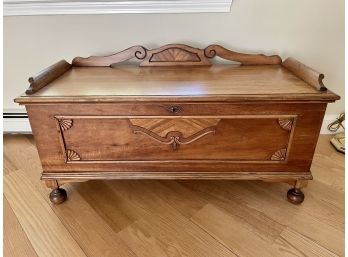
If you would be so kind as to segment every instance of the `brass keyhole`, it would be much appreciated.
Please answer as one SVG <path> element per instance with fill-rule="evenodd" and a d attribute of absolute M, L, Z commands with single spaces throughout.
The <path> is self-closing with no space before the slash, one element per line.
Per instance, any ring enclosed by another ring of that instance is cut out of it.
<path fill-rule="evenodd" d="M 169 111 L 172 113 L 178 113 L 180 111 L 180 107 L 176 106 L 171 106 L 170 108 L 169 106 Z"/>

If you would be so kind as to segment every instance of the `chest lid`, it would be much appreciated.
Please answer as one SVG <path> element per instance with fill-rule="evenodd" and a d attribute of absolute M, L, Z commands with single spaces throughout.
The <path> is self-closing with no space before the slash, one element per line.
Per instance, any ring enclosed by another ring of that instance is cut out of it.
<path fill-rule="evenodd" d="M 24 104 L 50 102 L 113 102 L 136 101 L 221 101 L 225 102 L 234 101 L 314 101 L 331 102 L 339 99 L 339 96 L 328 90 L 322 82 L 324 76 L 294 59 L 289 58 L 283 62 L 278 55 L 268 56 L 257 54 L 243 54 L 228 50 L 218 45 L 211 45 L 204 49 L 193 48 L 185 45 L 177 44 L 170 44 L 157 49 L 148 50 L 141 46 L 134 46 L 118 53 L 108 56 L 94 56 L 86 58 L 76 57 L 71 64 L 63 60 L 45 69 L 36 76 L 29 79 L 31 84 L 27 92 L 14 100 Z M 212 65 L 211 59 L 216 56 L 235 63 L 233 64 L 218 64 Z M 140 66 L 121 63 L 132 58 L 141 60 Z"/>

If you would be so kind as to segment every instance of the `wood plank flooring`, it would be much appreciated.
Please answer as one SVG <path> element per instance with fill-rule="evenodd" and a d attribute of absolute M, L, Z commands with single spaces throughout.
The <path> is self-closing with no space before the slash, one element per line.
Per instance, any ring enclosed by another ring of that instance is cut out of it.
<path fill-rule="evenodd" d="M 255 256 L 259 257 L 306 256 L 344 256 L 344 155 L 337 152 L 331 147 L 328 136 L 320 136 L 312 168 L 314 178 L 304 190 L 306 197 L 305 202 L 299 207 L 286 202 L 286 193 L 290 185 L 255 181 L 162 181 L 158 180 L 94 181 L 64 185 L 69 198 L 63 205 L 54 206 L 49 202 L 48 195 L 50 191 L 40 180 L 41 167 L 33 137 L 28 135 L 4 135 L 4 256 L 9 257 L 19 256 L 38 257 L 63 256 L 78 256 L 99 257 L 103 256 L 158 257 L 204 257 Z"/>

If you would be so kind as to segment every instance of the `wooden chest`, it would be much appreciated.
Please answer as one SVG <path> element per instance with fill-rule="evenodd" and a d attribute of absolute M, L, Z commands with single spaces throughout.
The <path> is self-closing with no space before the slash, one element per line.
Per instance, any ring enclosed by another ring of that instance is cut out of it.
<path fill-rule="evenodd" d="M 290 183 L 294 187 L 288 191 L 288 199 L 293 203 L 300 203 L 305 199 L 301 190 L 307 180 L 312 179 L 310 168 L 327 103 L 338 100 L 339 96 L 329 91 L 322 83 L 323 75 L 291 58 L 283 62 L 279 56 L 254 55 L 237 53 L 213 44 L 204 50 L 176 44 L 150 50 L 137 45 L 111 56 L 82 58 L 78 57 L 70 64 L 63 60 L 48 68 L 29 80 L 31 84 L 29 89 L 14 101 L 26 106 L 30 122 L 43 168 L 42 178 L 53 190 L 50 196 L 51 202 L 60 203 L 66 199 L 66 192 L 58 186 L 68 182 L 103 179 L 241 179 L 277 181 Z M 214 55 L 241 64 L 210 64 Z M 133 57 L 142 60 L 140 66 L 120 64 Z"/>

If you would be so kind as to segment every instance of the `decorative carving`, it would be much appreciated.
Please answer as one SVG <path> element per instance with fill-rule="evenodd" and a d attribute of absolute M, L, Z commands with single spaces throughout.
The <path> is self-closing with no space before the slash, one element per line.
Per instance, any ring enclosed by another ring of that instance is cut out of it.
<path fill-rule="evenodd" d="M 282 62 L 281 58 L 277 55 L 268 56 L 261 54 L 247 54 L 235 52 L 227 49 L 219 45 L 211 45 L 204 49 L 205 56 L 209 58 L 212 58 L 216 56 L 216 55 L 224 59 L 241 63 L 243 65 L 272 65 L 281 64 Z"/>
<path fill-rule="evenodd" d="M 189 137 L 185 138 L 181 132 L 175 131 L 168 132 L 165 137 L 161 137 L 154 133 L 141 127 L 133 126 L 132 128 L 134 133 L 141 133 L 150 137 L 160 143 L 165 144 L 171 145 L 173 150 L 177 150 L 179 145 L 182 144 L 188 144 L 193 142 L 211 133 L 215 133 L 215 128 L 208 128 L 193 135 Z"/>
<path fill-rule="evenodd" d="M 287 150 L 288 149 L 284 148 L 282 149 L 281 149 L 277 151 L 271 156 L 271 160 L 276 161 L 284 161 L 286 158 L 286 154 Z"/>
<path fill-rule="evenodd" d="M 67 161 L 77 161 L 81 160 L 81 158 L 78 153 L 72 150 L 68 149 L 66 151 L 66 157 Z"/>
<path fill-rule="evenodd" d="M 158 48 L 149 50 L 142 46 L 134 46 L 112 55 L 106 56 L 92 56 L 87 58 L 77 57 L 72 61 L 73 66 L 110 66 L 130 59 L 135 57 L 140 60 L 144 60 L 140 64 L 140 66 L 210 66 L 211 64 L 209 59 L 218 56 L 227 60 L 239 62 L 243 65 L 258 65 L 279 64 L 283 63 L 279 55 L 267 56 L 260 54 L 245 54 L 231 51 L 219 45 L 211 45 L 204 49 L 196 48 L 182 44 L 169 44 Z"/>
<path fill-rule="evenodd" d="M 192 53 L 186 50 L 175 47 L 171 48 L 169 48 L 160 52 L 156 53 L 154 53 L 151 57 L 149 61 L 152 62 L 168 62 L 166 61 L 174 62 L 178 61 L 187 62 L 191 61 L 193 62 L 197 62 L 201 61 L 197 53 Z"/>
<path fill-rule="evenodd" d="M 279 125 L 285 130 L 291 131 L 293 123 L 293 119 L 289 118 L 279 118 L 278 121 Z"/>
<path fill-rule="evenodd" d="M 191 47 L 186 45 L 180 44 L 171 44 L 155 49 L 149 50 L 147 55 L 143 62 L 139 66 L 170 66 L 191 65 L 210 66 L 211 64 L 204 54 L 204 51 L 201 49 Z"/>
<path fill-rule="evenodd" d="M 188 144 L 193 142 L 211 133 L 215 133 L 217 124 L 219 123 L 220 119 L 196 119 L 130 119 L 130 127 L 134 133 L 140 133 L 148 136 L 160 143 L 165 144 L 171 145 L 174 150 L 178 149 L 179 145 L 184 144 Z"/>
<path fill-rule="evenodd" d="M 79 57 L 75 57 L 72 62 L 73 67 L 74 66 L 101 66 L 105 67 L 131 59 L 135 57 L 141 60 L 145 58 L 148 50 L 142 46 L 133 46 L 129 48 L 115 54 L 107 56 L 91 56 L 87 58 Z"/>
<path fill-rule="evenodd" d="M 129 120 L 132 124 L 146 129 L 164 138 L 169 132 L 174 131 L 181 131 L 184 137 L 188 137 L 200 131 L 210 127 L 216 127 L 220 120 L 219 118 L 131 118 Z"/>
<path fill-rule="evenodd" d="M 73 124 L 73 120 L 69 119 L 58 119 L 58 122 L 60 127 L 62 131 L 65 131 L 71 128 Z"/>

